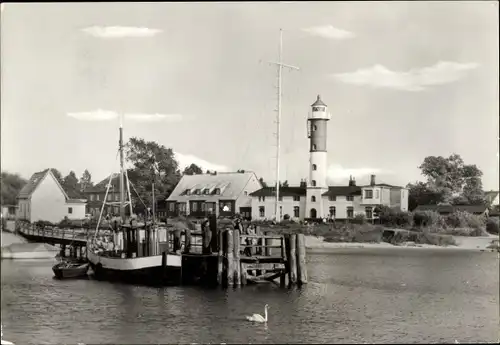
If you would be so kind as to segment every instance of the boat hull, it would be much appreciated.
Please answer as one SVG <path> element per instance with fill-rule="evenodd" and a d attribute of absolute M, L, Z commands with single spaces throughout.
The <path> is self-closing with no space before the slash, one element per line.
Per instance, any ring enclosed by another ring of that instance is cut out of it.
<path fill-rule="evenodd" d="M 145 285 L 174 285 L 180 283 L 182 278 L 181 269 L 181 256 L 168 254 L 164 260 L 163 255 L 150 256 L 135 258 L 114 258 L 102 256 L 88 250 L 87 255 L 90 266 L 94 272 L 94 276 L 97 280 L 116 281 Z"/>
<path fill-rule="evenodd" d="M 83 264 L 79 266 L 75 267 L 61 267 L 59 263 L 52 268 L 54 273 L 55 277 L 59 279 L 78 278 L 86 278 L 89 267 L 89 264 Z"/>

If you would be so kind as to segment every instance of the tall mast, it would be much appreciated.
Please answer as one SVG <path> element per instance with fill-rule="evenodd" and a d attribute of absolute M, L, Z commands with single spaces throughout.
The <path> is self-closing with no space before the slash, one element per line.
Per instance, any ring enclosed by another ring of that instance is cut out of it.
<path fill-rule="evenodd" d="M 125 201 L 125 194 L 124 171 L 124 164 L 123 141 L 123 117 L 121 114 L 120 118 L 119 139 L 120 162 L 120 217 L 123 224 L 125 221 L 125 209 L 124 205 Z"/>
<path fill-rule="evenodd" d="M 282 90 L 282 71 L 283 67 L 285 67 L 294 70 L 299 70 L 299 68 L 297 67 L 285 64 L 282 61 L 282 29 L 280 29 L 279 54 L 279 58 L 278 62 L 273 62 L 278 68 L 278 85 L 277 89 L 278 97 L 277 118 L 276 122 L 277 126 L 277 131 L 276 136 L 277 142 L 276 165 L 276 187 L 275 210 L 275 218 L 278 223 L 281 219 L 279 211 L 279 187 L 280 182 L 279 178 L 280 170 L 280 132 L 281 112 Z"/>

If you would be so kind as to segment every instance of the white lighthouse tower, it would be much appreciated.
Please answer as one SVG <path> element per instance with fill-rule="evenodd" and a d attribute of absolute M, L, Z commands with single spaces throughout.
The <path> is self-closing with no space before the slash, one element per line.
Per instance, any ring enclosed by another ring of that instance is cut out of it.
<path fill-rule="evenodd" d="M 310 154 L 309 165 L 309 179 L 307 185 L 306 218 L 320 218 L 326 215 L 323 209 L 322 194 L 328 190 L 327 179 L 327 124 L 330 119 L 330 115 L 327 111 L 327 106 L 318 95 L 316 100 L 311 106 L 311 110 L 308 115 L 307 123 L 308 123 L 307 129 L 310 147 L 309 150 Z"/>

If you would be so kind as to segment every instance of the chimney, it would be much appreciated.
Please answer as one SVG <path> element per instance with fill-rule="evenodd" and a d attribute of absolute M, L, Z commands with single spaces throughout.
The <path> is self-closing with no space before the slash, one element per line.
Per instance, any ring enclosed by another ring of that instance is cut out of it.
<path fill-rule="evenodd" d="M 376 175 L 372 175 L 374 174 L 370 175 L 370 185 L 373 186 L 377 183 L 375 181 Z"/>
<path fill-rule="evenodd" d="M 356 186 L 356 182 L 355 180 L 351 175 L 349 181 L 349 186 Z"/>
<path fill-rule="evenodd" d="M 301 179 L 300 183 L 300 187 L 304 188 L 308 187 L 307 186 L 306 180 L 302 179 Z"/>

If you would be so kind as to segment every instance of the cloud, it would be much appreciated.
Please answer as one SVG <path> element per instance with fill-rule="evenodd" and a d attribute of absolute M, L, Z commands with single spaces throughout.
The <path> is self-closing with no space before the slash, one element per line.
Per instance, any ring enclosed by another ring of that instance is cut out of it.
<path fill-rule="evenodd" d="M 151 37 L 163 31 L 158 29 L 153 29 L 145 27 L 134 27 L 112 26 L 103 27 L 101 26 L 93 26 L 82 29 L 83 32 L 92 36 L 102 38 L 113 38 L 136 37 L 134 38 L 143 37 Z"/>
<path fill-rule="evenodd" d="M 333 77 L 338 80 L 345 83 L 357 85 L 365 85 L 373 87 L 389 88 L 406 91 L 420 91 L 424 90 L 429 86 L 440 85 L 454 82 L 465 76 L 467 72 L 480 66 L 476 63 L 461 63 L 455 62 L 441 61 L 434 65 L 418 69 L 414 69 L 404 72 L 392 71 L 381 65 L 375 65 L 369 68 L 361 69 L 351 73 L 334 74 Z"/>
<path fill-rule="evenodd" d="M 320 37 L 328 39 L 336 39 L 340 40 L 343 39 L 347 39 L 355 37 L 355 34 L 351 32 L 333 27 L 332 25 L 327 25 L 323 26 L 318 26 L 307 28 L 301 29 L 311 35 Z"/>
<path fill-rule="evenodd" d="M 98 110 L 89 112 L 68 113 L 67 116 L 80 120 L 85 121 L 105 121 L 114 119 L 118 117 L 118 114 L 112 111 L 108 111 L 99 109 Z"/>
<path fill-rule="evenodd" d="M 133 121 L 140 122 L 154 122 L 167 121 L 171 122 L 176 121 L 181 121 L 184 117 L 180 114 L 153 114 L 131 113 L 127 113 L 123 115 L 125 119 L 129 119 Z M 106 121 L 115 119 L 119 117 L 119 114 L 113 111 L 99 109 L 95 111 L 86 112 L 68 113 L 67 116 L 80 120 L 85 121 Z"/>
<path fill-rule="evenodd" d="M 382 171 L 381 169 L 377 168 L 361 167 L 363 168 L 345 168 L 338 164 L 334 164 L 329 166 L 327 176 L 331 181 L 336 181 L 336 182 L 348 180 L 351 175 L 358 180 L 363 177 L 368 176 L 372 174 L 378 174 L 382 173 L 387 174 L 391 172 L 387 171 Z"/>
<path fill-rule="evenodd" d="M 216 171 L 221 172 L 228 171 L 228 167 L 222 165 L 211 163 L 207 161 L 192 155 L 179 153 L 180 152 L 175 152 L 176 159 L 178 160 L 180 169 L 182 170 L 193 163 L 201 167 L 204 172 L 207 170 Z"/>

